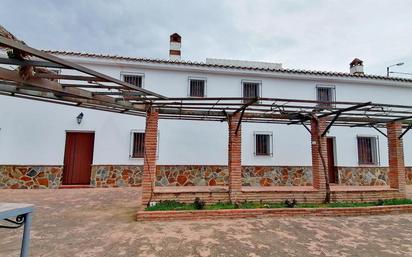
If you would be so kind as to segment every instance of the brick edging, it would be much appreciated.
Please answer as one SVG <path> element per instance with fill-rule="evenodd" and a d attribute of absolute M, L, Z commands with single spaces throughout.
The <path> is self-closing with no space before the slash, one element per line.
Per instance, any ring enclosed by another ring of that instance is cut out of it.
<path fill-rule="evenodd" d="M 412 205 L 392 205 L 390 206 L 380 206 L 341 208 L 284 208 L 262 209 L 241 209 L 219 210 L 178 211 L 146 211 L 142 210 L 137 212 L 137 221 L 165 221 L 188 220 L 220 219 L 252 218 L 275 217 L 313 216 L 351 216 L 372 215 L 389 214 L 412 213 Z"/>

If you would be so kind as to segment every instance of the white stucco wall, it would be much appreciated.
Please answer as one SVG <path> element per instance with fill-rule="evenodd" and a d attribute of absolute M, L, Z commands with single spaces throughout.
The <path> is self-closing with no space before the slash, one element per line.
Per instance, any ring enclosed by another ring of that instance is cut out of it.
<path fill-rule="evenodd" d="M 0 164 L 18 164 L 59 165 L 63 164 L 66 131 L 95 131 L 94 164 L 142 164 L 142 160 L 129 159 L 130 141 L 130 131 L 135 129 L 144 130 L 145 124 L 144 118 L 127 115 L 110 113 L 93 110 L 9 97 L 0 96 Z M 144 87 L 155 92 L 171 97 L 187 97 L 188 76 L 207 77 L 207 97 L 241 96 L 241 80 L 262 80 L 262 96 L 267 97 L 306 99 L 316 99 L 316 84 L 326 84 L 336 86 L 336 101 L 371 101 L 385 103 L 410 104 L 412 89 L 397 87 L 304 80 L 291 80 L 245 75 L 226 75 L 201 72 L 193 72 L 158 70 L 136 67 L 89 65 L 89 67 L 119 79 L 121 72 L 144 73 Z M 159 144 L 159 164 L 214 164 L 223 165 L 227 164 L 227 123 L 221 122 L 161 120 L 159 124 L 160 135 Z M 242 123 L 242 160 L 244 165 L 311 165 L 310 134 L 300 125 L 282 125 Z M 387 139 L 371 128 L 353 128 L 333 127 L 328 135 L 336 137 L 337 166 L 357 166 L 357 154 L 356 135 L 379 135 L 380 165 L 387 166 Z M 273 132 L 273 157 L 254 157 L 253 134 L 257 131 Z M 408 133 L 405 137 L 405 159 L 407 165 L 412 165 L 412 135 Z M 76 116 L 81 112 L 85 113 L 82 124 L 77 125 Z"/>

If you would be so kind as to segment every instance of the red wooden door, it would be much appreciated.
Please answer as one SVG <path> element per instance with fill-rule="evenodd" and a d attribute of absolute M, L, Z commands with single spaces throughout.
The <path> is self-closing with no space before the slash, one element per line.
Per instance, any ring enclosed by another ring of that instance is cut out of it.
<path fill-rule="evenodd" d="M 85 185 L 90 184 L 91 168 L 93 156 L 94 140 L 94 133 L 74 132 L 66 132 L 66 140 L 64 161 L 63 178 L 63 184 L 68 185 Z"/>
<path fill-rule="evenodd" d="M 328 137 L 327 140 L 327 155 L 328 167 L 328 171 L 329 183 L 336 183 L 337 181 L 337 169 L 335 165 L 335 157 L 334 148 L 335 150 L 334 143 L 334 138 L 332 137 Z"/>

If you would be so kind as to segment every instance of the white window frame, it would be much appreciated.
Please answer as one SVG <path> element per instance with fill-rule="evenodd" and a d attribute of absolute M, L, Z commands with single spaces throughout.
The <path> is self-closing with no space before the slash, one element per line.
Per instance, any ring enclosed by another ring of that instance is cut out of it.
<path fill-rule="evenodd" d="M 316 86 L 315 93 L 315 97 L 316 101 L 320 101 L 320 99 L 318 99 L 318 92 L 319 88 L 325 88 L 332 89 L 332 102 L 335 102 L 336 100 L 336 87 L 335 85 L 325 84 L 317 84 Z M 333 105 L 332 103 L 331 107 L 335 107 L 334 103 Z M 320 103 L 319 105 L 321 105 Z"/>
<path fill-rule="evenodd" d="M 203 98 L 207 97 L 207 77 L 188 76 L 187 87 L 187 96 L 191 98 Z M 191 80 L 200 80 L 204 81 L 204 95 L 203 97 L 191 96 L 191 89 L 190 84 Z"/>
<path fill-rule="evenodd" d="M 358 166 L 365 167 L 373 167 L 380 166 L 381 161 L 380 158 L 380 140 L 379 135 L 363 134 L 358 134 L 356 137 L 356 145 L 357 153 L 356 151 L 357 156 L 357 160 Z M 360 164 L 359 156 L 358 139 L 359 138 L 374 138 L 376 141 L 376 163 L 374 164 Z"/>
<path fill-rule="evenodd" d="M 124 81 L 124 75 L 133 76 L 138 76 L 142 77 L 142 83 L 141 88 L 145 88 L 145 75 L 144 73 L 136 72 L 122 71 L 120 74 L 120 80 L 123 81 Z"/>
<path fill-rule="evenodd" d="M 272 158 L 274 155 L 274 143 L 273 132 L 271 131 L 254 131 L 253 134 L 253 148 L 254 150 L 253 155 L 256 157 L 268 158 Z M 269 146 L 270 144 L 269 154 L 267 155 L 257 155 L 256 152 L 256 136 L 259 135 L 269 135 Z"/>
<path fill-rule="evenodd" d="M 262 80 L 254 80 L 246 79 L 242 79 L 241 82 L 241 92 L 242 98 L 245 97 L 244 94 L 244 83 L 257 83 L 258 85 L 258 92 L 259 96 L 257 97 L 261 98 L 262 96 L 262 89 L 263 85 Z"/>
<path fill-rule="evenodd" d="M 145 130 L 143 129 L 132 129 L 131 131 L 130 129 L 129 147 L 129 159 L 136 160 L 142 160 L 144 159 L 144 155 L 143 157 L 133 157 L 133 147 L 134 137 L 134 133 L 142 133 L 146 134 Z M 160 139 L 160 131 L 158 131 L 157 140 L 157 146 L 156 157 L 158 160 L 159 156 L 159 149 L 160 143 L 159 145 Z"/>

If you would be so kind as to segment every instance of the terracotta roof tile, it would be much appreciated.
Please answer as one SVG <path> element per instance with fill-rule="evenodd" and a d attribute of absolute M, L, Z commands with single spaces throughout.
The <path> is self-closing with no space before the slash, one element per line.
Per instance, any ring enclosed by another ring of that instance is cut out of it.
<path fill-rule="evenodd" d="M 74 56 L 92 58 L 96 58 L 116 60 L 129 61 L 141 62 L 154 63 L 173 64 L 191 66 L 206 67 L 213 68 L 236 69 L 257 71 L 276 72 L 295 74 L 328 76 L 341 77 L 363 78 L 368 79 L 372 79 L 392 81 L 403 82 L 407 82 L 411 83 L 412 79 L 396 77 L 389 77 L 377 75 L 371 75 L 367 74 L 361 75 L 357 74 L 353 74 L 342 72 L 320 71 L 311 70 L 289 69 L 282 68 L 280 69 L 260 68 L 243 66 L 228 65 L 212 64 L 208 64 L 203 62 L 187 61 L 177 61 L 161 59 L 157 59 L 136 57 L 128 57 L 115 55 L 111 55 L 88 53 L 72 52 L 68 51 L 64 51 L 42 50 L 45 52 L 51 54 L 67 56 Z"/>

